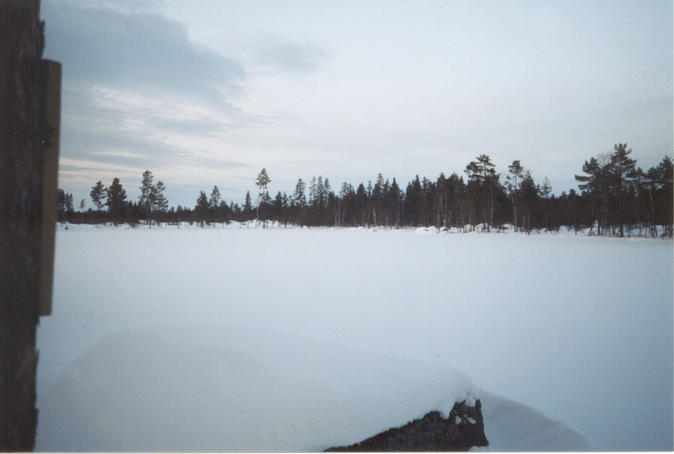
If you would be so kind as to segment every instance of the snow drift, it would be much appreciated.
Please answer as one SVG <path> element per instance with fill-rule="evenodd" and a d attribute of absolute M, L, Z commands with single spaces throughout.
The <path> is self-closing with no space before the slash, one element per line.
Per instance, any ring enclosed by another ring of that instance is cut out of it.
<path fill-rule="evenodd" d="M 475 388 L 466 376 L 443 366 L 394 358 L 286 335 L 226 325 L 215 327 L 177 325 L 157 327 L 149 331 L 126 330 L 107 336 L 70 364 L 40 404 L 40 432 L 37 448 L 41 450 L 63 451 L 320 451 L 331 446 L 351 444 L 433 410 L 447 414 L 457 400 L 475 400 Z"/>

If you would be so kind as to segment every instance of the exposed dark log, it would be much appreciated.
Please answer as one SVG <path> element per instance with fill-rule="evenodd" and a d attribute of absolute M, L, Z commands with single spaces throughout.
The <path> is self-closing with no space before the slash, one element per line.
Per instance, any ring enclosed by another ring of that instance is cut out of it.
<path fill-rule="evenodd" d="M 438 411 L 428 412 L 423 418 L 414 420 L 398 428 L 393 428 L 358 443 L 345 447 L 329 448 L 327 452 L 349 451 L 466 451 L 472 447 L 480 447 L 488 445 L 484 430 L 484 426 L 481 408 L 481 403 L 478 399 L 474 406 L 469 406 L 464 402 L 457 402 L 446 419 Z"/>

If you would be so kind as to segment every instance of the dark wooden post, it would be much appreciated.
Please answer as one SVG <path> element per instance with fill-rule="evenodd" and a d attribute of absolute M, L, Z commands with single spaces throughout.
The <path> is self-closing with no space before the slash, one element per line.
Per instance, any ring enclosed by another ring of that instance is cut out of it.
<path fill-rule="evenodd" d="M 40 120 L 40 63 L 43 47 L 43 27 L 39 19 L 39 0 L 1 0 L 0 5 L 0 299 L 0 450 L 34 450 L 37 411 L 35 401 L 37 355 L 35 343 L 39 309 L 39 275 L 41 226 L 43 156 L 40 145 L 41 136 L 44 132 Z"/>
<path fill-rule="evenodd" d="M 42 211 L 40 271 L 39 296 L 39 316 L 51 315 L 55 242 L 58 198 L 58 167 L 60 136 L 61 98 L 61 64 L 57 62 L 43 59 L 40 68 L 40 92 L 41 114 L 40 118 L 42 131 L 41 138 L 41 144 L 43 159 L 42 164 Z"/>

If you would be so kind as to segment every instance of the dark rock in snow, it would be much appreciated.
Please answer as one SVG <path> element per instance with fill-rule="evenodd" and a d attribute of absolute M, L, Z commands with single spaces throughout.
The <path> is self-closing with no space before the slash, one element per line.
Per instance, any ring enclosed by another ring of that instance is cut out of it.
<path fill-rule="evenodd" d="M 331 448 L 325 451 L 465 451 L 473 447 L 480 447 L 489 445 L 485 433 L 480 400 L 476 400 L 475 406 L 468 406 L 465 401 L 455 403 L 449 415 L 446 419 L 437 411 L 428 412 L 423 418 L 414 420 L 398 428 L 393 428 L 360 442 L 349 446 Z"/>

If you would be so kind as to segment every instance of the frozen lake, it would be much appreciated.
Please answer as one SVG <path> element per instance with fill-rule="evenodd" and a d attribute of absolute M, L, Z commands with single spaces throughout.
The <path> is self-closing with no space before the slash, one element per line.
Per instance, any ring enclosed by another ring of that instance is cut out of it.
<path fill-rule="evenodd" d="M 39 351 L 38 399 L 46 396 L 66 367 L 100 340 L 121 330 L 171 327 L 179 341 L 181 326 L 234 326 L 301 337 L 346 348 L 457 369 L 468 375 L 476 387 L 533 407 L 584 435 L 597 449 L 672 449 L 673 273 L 672 241 L 593 238 L 561 234 L 523 236 L 518 234 L 447 234 L 409 230 L 319 229 L 250 229 L 233 225 L 206 229 L 165 227 L 159 229 L 97 228 L 86 226 L 59 227 L 57 238 L 53 315 L 42 319 L 38 332 Z"/>

